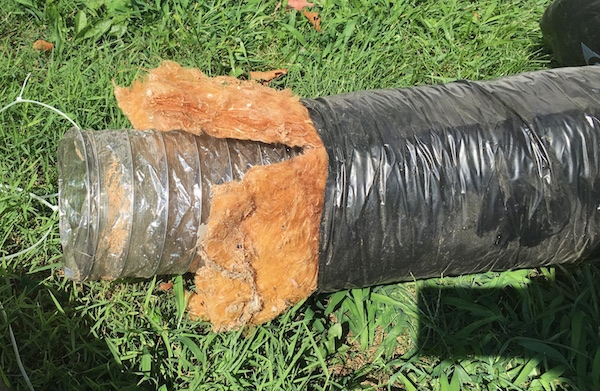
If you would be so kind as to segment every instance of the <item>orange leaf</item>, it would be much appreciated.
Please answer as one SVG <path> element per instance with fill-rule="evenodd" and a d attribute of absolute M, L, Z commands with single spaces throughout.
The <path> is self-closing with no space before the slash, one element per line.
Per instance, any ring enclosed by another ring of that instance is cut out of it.
<path fill-rule="evenodd" d="M 304 9 L 303 14 L 309 21 L 314 27 L 318 33 L 321 29 L 320 23 L 321 21 L 318 12 L 310 12 Z"/>
<path fill-rule="evenodd" d="M 159 289 L 163 291 L 168 291 L 172 289 L 173 285 L 174 285 L 172 281 L 168 281 L 170 282 L 163 282 L 159 284 Z"/>
<path fill-rule="evenodd" d="M 54 45 L 51 43 L 41 39 L 35 41 L 32 46 L 34 50 L 45 51 L 50 51 L 53 49 Z"/>
<path fill-rule="evenodd" d="M 265 72 L 255 71 L 250 72 L 250 75 L 253 80 L 255 80 L 259 81 L 263 83 L 267 83 L 286 74 L 287 73 L 287 69 L 279 69 L 270 71 Z"/>
<path fill-rule="evenodd" d="M 313 3 L 309 3 L 305 0 L 288 0 L 288 6 L 295 9 L 296 10 L 300 11 L 301 10 L 305 7 L 311 7 L 315 4 Z"/>

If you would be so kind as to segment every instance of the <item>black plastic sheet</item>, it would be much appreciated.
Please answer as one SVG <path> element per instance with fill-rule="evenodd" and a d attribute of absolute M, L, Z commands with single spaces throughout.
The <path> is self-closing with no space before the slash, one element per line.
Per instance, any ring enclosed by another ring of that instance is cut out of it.
<path fill-rule="evenodd" d="M 542 266 L 575 261 L 590 255 L 598 246 L 600 238 L 600 67 L 583 67 L 535 72 L 489 82 L 459 81 L 451 84 L 403 89 L 366 91 L 303 101 L 326 147 L 329 157 L 329 168 L 320 233 L 319 290 L 326 291 L 438 276 Z"/>

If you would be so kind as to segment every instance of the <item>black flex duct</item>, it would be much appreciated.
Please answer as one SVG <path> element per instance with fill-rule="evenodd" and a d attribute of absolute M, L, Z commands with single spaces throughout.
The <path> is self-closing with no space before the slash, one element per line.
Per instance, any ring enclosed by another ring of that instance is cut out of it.
<path fill-rule="evenodd" d="M 600 238 L 600 67 L 583 67 L 535 72 L 489 82 L 461 81 L 444 85 L 353 93 L 303 101 L 328 151 L 329 168 L 321 226 L 319 289 L 325 291 L 437 276 L 541 266 L 574 261 L 590 255 L 598 246 Z"/>
<path fill-rule="evenodd" d="M 554 0 L 545 11 L 541 19 L 540 25 L 546 45 L 551 49 L 559 64 L 564 66 L 591 65 L 600 62 L 600 31 L 599 27 L 600 19 L 600 0 Z"/>

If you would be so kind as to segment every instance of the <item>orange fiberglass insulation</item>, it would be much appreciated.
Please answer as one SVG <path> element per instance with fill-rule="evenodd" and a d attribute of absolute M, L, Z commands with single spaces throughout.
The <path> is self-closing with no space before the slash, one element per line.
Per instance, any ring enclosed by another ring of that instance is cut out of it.
<path fill-rule="evenodd" d="M 251 81 L 244 81 L 229 77 L 210 78 L 195 69 L 186 69 L 173 62 L 163 62 L 159 67 L 149 72 L 143 80 L 134 82 L 130 88 L 115 87 L 115 94 L 119 105 L 135 129 L 179 130 L 216 137 L 284 144 L 290 147 L 301 147 L 304 153 L 289 160 L 265 166 L 255 166 L 249 169 L 242 180 L 215 186 L 206 233 L 198 247 L 199 263 L 189 271 L 195 272 L 195 292 L 190 295 L 188 309 L 192 315 L 210 321 L 217 332 L 237 328 L 247 324 L 258 324 L 271 320 L 290 306 L 309 296 L 317 287 L 319 247 L 319 230 L 328 165 L 327 153 L 306 109 L 289 90 L 279 91 Z"/>

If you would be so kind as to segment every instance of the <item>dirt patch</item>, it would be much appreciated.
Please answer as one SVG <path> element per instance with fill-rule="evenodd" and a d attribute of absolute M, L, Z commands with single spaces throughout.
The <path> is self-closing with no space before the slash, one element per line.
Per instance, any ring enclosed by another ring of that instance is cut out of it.
<path fill-rule="evenodd" d="M 373 342 L 366 351 L 361 348 L 360 344 L 353 334 L 349 332 L 345 339 L 345 343 L 351 348 L 344 353 L 337 356 L 329 362 L 328 369 L 330 374 L 335 377 L 347 377 L 364 369 L 376 360 L 378 352 L 388 335 L 382 327 L 378 326 L 375 330 Z M 371 387 L 378 390 L 388 390 L 387 386 L 380 388 L 376 388 L 381 384 L 388 384 L 393 371 L 375 370 L 364 373 L 358 380 L 363 387 Z M 410 350 L 414 344 L 408 330 L 396 338 L 396 346 L 391 356 L 385 357 L 386 360 L 393 360 L 402 356 Z"/>

